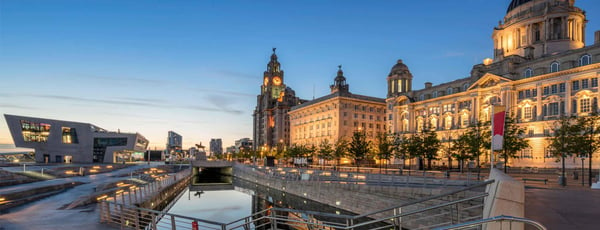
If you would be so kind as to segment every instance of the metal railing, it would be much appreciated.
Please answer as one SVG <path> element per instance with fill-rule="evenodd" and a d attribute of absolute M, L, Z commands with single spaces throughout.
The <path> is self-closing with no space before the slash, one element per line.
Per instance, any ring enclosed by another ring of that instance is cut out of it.
<path fill-rule="evenodd" d="M 436 228 L 433 230 L 448 230 L 471 229 L 478 229 L 484 225 L 490 223 L 496 222 L 500 222 L 499 225 L 506 221 L 510 222 L 509 223 L 509 229 L 512 229 L 512 225 L 515 221 L 517 223 L 528 224 L 540 230 L 546 230 L 545 226 L 540 223 L 536 221 L 524 218 L 509 216 L 503 215 L 499 216 L 478 220 L 471 221 L 459 224 L 448 226 Z"/>
<path fill-rule="evenodd" d="M 286 226 L 303 229 L 400 229 L 409 227 L 413 229 L 426 229 L 466 222 L 482 218 L 483 198 L 488 194 L 484 192 L 467 197 L 463 194 L 458 194 L 487 186 L 491 181 L 470 186 L 454 191 L 414 201 L 408 202 L 374 212 L 357 215 L 348 215 L 280 208 L 274 207 L 257 212 L 250 215 L 228 223 L 223 223 L 137 207 L 125 202 L 118 203 L 119 199 L 111 199 L 105 200 L 100 204 L 103 222 L 119 226 L 123 229 L 146 229 L 150 230 L 167 229 L 191 229 L 195 225 L 202 229 L 251 229 L 270 228 L 274 229 L 278 226 Z"/>
<path fill-rule="evenodd" d="M 115 224 L 122 229 L 156 230 L 169 229 L 192 229 L 195 224 L 199 229 L 213 229 L 217 230 L 236 229 L 260 229 L 264 227 L 275 229 L 279 226 L 285 226 L 306 229 L 400 229 L 407 226 L 407 222 L 422 220 L 421 223 L 429 223 L 429 225 L 419 224 L 415 229 L 429 229 L 433 227 L 459 223 L 466 221 L 466 218 L 460 218 L 460 205 L 482 198 L 488 194 L 481 194 L 476 196 L 448 202 L 412 211 L 402 211 L 402 207 L 395 208 L 394 214 L 380 218 L 364 220 L 364 215 L 355 215 L 355 216 L 280 208 L 269 208 L 228 223 L 223 223 L 143 208 L 107 201 L 101 202 L 108 215 L 103 218 L 105 222 Z M 436 219 L 444 219 L 447 221 L 434 223 L 423 218 Z"/>

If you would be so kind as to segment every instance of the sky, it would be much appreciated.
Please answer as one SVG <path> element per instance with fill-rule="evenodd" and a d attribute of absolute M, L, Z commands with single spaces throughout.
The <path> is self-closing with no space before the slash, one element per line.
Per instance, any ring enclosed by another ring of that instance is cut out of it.
<path fill-rule="evenodd" d="M 493 55 L 492 30 L 505 15 L 510 0 L 413 1 L 401 0 L 361 1 L 349 0 L 255 1 L 221 1 L 51 0 L 1 0 L 0 5 L 0 113 L 91 123 L 110 131 L 139 132 L 150 141 L 150 148 L 164 149 L 169 130 L 182 134 L 184 149 L 201 142 L 206 146 L 211 138 L 222 138 L 224 147 L 233 145 L 234 140 L 252 136 L 252 116 L 264 71 L 274 46 L 285 74 L 284 83 L 296 91 L 296 95 L 304 99 L 327 95 L 338 65 L 342 65 L 351 92 L 384 98 L 387 90 L 385 78 L 398 59 L 402 59 L 413 74 L 413 89 L 421 89 L 427 81 L 437 84 L 469 76 L 472 66 Z M 595 0 L 578 0 L 575 4 L 587 12 L 586 44 L 593 44 L 594 31 L 600 30 L 600 4 Z M 0 116 L 0 144 L 13 144 L 5 120 Z"/>

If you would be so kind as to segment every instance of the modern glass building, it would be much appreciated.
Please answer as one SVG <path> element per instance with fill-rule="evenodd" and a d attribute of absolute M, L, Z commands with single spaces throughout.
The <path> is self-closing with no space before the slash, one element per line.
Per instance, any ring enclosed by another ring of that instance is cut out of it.
<path fill-rule="evenodd" d="M 19 116 L 4 114 L 11 134 L 16 147 L 35 148 L 35 160 L 39 163 L 111 163 L 127 161 L 134 161 L 138 158 L 143 159 L 143 154 L 149 143 L 147 139 L 138 133 L 129 133 L 111 132 L 89 123 L 85 123 Z"/>

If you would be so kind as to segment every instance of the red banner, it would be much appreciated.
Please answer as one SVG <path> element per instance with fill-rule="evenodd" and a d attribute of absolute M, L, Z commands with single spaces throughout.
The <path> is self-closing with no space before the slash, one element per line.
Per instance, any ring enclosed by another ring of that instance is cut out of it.
<path fill-rule="evenodd" d="M 500 105 L 502 106 L 493 106 L 492 111 L 493 115 L 492 120 L 492 150 L 501 150 L 503 145 L 503 140 L 505 121 L 506 113 L 505 106 Z"/>

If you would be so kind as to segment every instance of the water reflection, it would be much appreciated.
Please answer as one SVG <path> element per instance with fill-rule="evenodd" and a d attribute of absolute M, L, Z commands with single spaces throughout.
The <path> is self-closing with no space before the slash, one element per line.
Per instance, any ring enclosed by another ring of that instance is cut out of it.
<path fill-rule="evenodd" d="M 231 177 L 223 177 L 216 183 L 208 183 L 201 178 L 194 178 L 189 188 L 185 190 L 183 195 L 176 202 L 168 212 L 170 213 L 193 217 L 208 220 L 226 223 L 249 216 L 254 213 L 273 207 L 341 214 L 350 215 L 356 215 L 353 213 L 297 196 L 263 186 L 247 181 Z M 282 212 L 275 213 L 290 218 L 307 218 L 300 213 Z M 269 220 L 265 220 L 253 223 L 258 226 Z M 331 221 L 325 220 L 321 217 L 316 217 L 320 221 Z M 281 229 L 289 229 L 285 226 L 277 226 Z M 259 217 L 255 216 L 254 221 Z"/>

